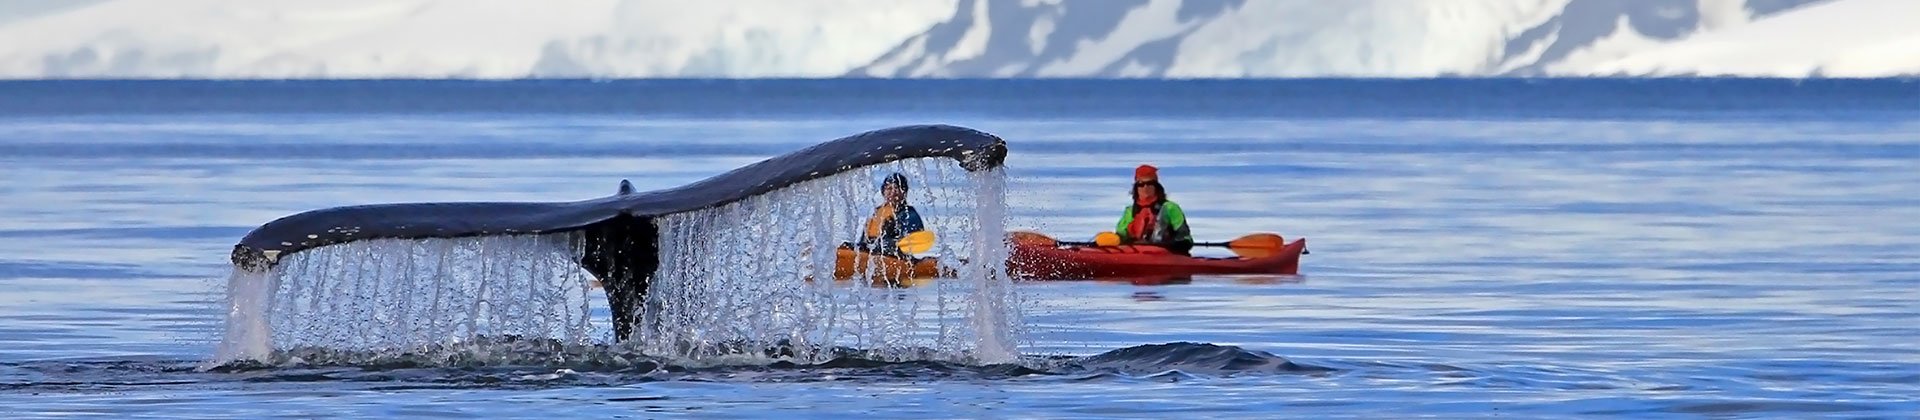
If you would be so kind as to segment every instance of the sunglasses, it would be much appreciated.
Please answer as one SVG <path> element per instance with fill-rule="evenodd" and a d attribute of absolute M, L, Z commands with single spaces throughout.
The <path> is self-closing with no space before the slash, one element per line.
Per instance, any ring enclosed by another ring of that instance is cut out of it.
<path fill-rule="evenodd" d="M 1137 187 L 1153 185 L 1153 182 L 1137 182 L 1132 185 L 1137 188 Z"/>

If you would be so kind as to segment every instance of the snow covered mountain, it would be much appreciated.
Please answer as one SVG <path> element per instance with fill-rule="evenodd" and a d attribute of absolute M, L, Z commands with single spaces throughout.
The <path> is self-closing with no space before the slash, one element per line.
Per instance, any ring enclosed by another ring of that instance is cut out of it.
<path fill-rule="evenodd" d="M 1920 0 L 1424 0 L 731 0 L 701 3 L 663 0 L 333 0 L 0 0 L 0 78 L 504 78 L 543 77 L 1330 77 L 1717 75 L 1800 77 L 1864 77 L 1920 75 L 1920 26 L 1907 22 L 1920 15 Z"/>
<path fill-rule="evenodd" d="M 896 47 L 871 64 L 854 69 L 849 75 L 881 77 L 1032 77 L 1065 76 L 1132 77 L 1304 77 L 1327 76 L 1404 77 L 1517 75 L 1526 76 L 1631 73 L 1644 67 L 1613 65 L 1612 61 L 1702 36 L 1744 29 L 1751 21 L 1790 16 L 1815 0 L 1536 0 L 1502 1 L 1302 0 L 1123 0 L 1108 1 L 962 0 L 953 16 Z M 1855 17 L 1920 16 L 1919 2 L 1907 0 L 1839 0 Z M 1810 28 L 1780 26 L 1768 33 L 1791 37 L 1838 29 L 1851 23 L 1841 20 Z M 1890 33 L 1873 33 L 1873 42 L 1897 35 L 1920 35 L 1913 25 L 1889 21 L 1875 27 L 1898 28 Z M 1746 51 L 1742 54 L 1769 55 L 1769 51 Z M 1685 68 L 1668 68 L 1668 73 L 1686 73 Z M 1841 39 L 1840 45 L 1868 40 Z"/>

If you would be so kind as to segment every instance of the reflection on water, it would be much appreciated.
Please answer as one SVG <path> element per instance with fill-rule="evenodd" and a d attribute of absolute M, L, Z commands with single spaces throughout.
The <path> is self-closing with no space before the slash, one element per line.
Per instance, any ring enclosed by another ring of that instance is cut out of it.
<path fill-rule="evenodd" d="M 1137 291 L 1132 293 L 1132 298 L 1137 301 L 1144 302 L 1161 301 L 1166 299 L 1165 296 L 1153 291 Z"/>

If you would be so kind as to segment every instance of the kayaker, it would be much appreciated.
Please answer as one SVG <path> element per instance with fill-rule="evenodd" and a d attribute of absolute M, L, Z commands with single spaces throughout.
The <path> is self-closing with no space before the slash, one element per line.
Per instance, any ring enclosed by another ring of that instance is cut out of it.
<path fill-rule="evenodd" d="M 911 258 L 899 249 L 897 243 L 905 236 L 925 229 L 923 221 L 915 208 L 907 204 L 908 180 L 903 174 L 893 173 L 884 180 L 881 190 L 885 203 L 876 207 L 875 212 L 867 221 L 865 233 L 860 241 L 854 245 L 859 249 L 873 253 L 898 256 L 904 258 Z"/>
<path fill-rule="evenodd" d="M 1131 195 L 1133 202 L 1125 210 L 1115 229 L 1121 238 L 1121 244 L 1149 245 L 1160 246 L 1180 255 L 1189 255 L 1194 243 L 1185 216 L 1179 205 L 1167 199 L 1165 188 L 1159 181 L 1156 167 L 1143 164 L 1136 168 Z"/>

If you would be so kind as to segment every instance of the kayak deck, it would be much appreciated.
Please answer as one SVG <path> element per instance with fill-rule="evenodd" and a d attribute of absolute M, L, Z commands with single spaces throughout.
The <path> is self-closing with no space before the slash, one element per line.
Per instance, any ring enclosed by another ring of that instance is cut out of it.
<path fill-rule="evenodd" d="M 875 285 L 886 284 L 908 284 L 917 279 L 929 279 L 937 277 L 952 277 L 952 269 L 942 270 L 936 258 L 923 258 L 912 261 L 896 257 L 869 253 L 842 247 L 837 250 L 834 278 L 839 281 L 846 281 L 859 277 L 870 278 Z"/>

